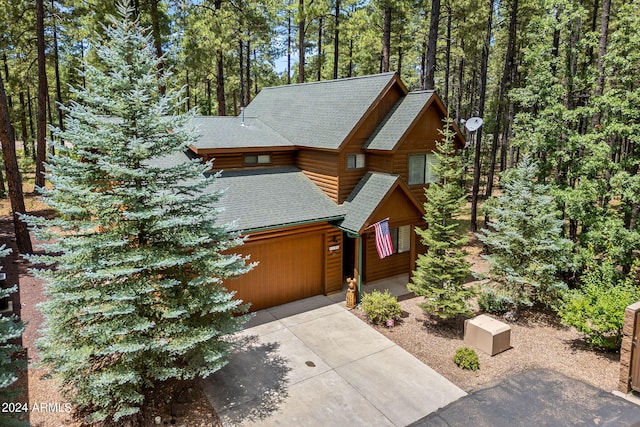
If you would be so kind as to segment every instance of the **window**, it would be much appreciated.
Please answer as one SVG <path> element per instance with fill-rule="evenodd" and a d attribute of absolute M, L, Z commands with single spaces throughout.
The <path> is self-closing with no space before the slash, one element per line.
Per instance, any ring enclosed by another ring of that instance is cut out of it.
<path fill-rule="evenodd" d="M 410 238 L 411 226 L 408 225 L 395 228 L 391 228 L 390 231 L 393 246 L 394 250 L 394 253 L 402 253 L 410 251 Z"/>
<path fill-rule="evenodd" d="M 364 168 L 365 166 L 365 155 L 363 154 L 348 154 L 347 157 L 347 169 L 355 169 Z"/>
<path fill-rule="evenodd" d="M 266 154 L 267 155 L 248 155 L 244 157 L 244 163 L 248 165 L 264 164 L 268 164 L 272 162 L 271 161 L 270 155 Z"/>
<path fill-rule="evenodd" d="M 434 154 L 418 154 L 418 155 L 409 155 L 408 168 L 409 172 L 408 177 L 409 185 L 425 184 L 439 181 L 439 177 L 432 168 L 437 165 L 438 161 Z"/>

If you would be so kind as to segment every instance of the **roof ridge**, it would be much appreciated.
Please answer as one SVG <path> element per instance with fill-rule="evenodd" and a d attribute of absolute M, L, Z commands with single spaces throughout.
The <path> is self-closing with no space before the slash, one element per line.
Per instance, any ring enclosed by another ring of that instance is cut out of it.
<path fill-rule="evenodd" d="M 411 91 L 407 93 L 407 96 L 413 94 L 431 94 L 435 93 L 435 90 L 419 90 L 415 91 Z"/>
<path fill-rule="evenodd" d="M 384 172 L 372 171 L 368 171 L 366 172 L 372 175 L 383 175 L 397 178 L 401 176 L 398 174 L 388 173 Z"/>
<path fill-rule="evenodd" d="M 333 79 L 317 81 L 299 83 L 295 83 L 283 85 L 265 87 L 260 90 L 276 89 L 286 87 L 303 86 L 307 86 L 327 83 L 331 83 L 347 81 L 369 78 L 374 78 L 384 76 L 389 76 L 397 74 L 396 72 L 385 72 L 383 73 L 373 74 Z"/>

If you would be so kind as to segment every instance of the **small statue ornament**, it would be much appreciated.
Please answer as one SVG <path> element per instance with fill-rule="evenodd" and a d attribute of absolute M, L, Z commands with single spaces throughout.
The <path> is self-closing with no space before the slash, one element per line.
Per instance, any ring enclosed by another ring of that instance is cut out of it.
<path fill-rule="evenodd" d="M 349 308 L 354 308 L 356 304 L 356 284 L 357 280 L 354 278 L 347 278 L 348 288 L 346 295 L 346 307 Z"/>

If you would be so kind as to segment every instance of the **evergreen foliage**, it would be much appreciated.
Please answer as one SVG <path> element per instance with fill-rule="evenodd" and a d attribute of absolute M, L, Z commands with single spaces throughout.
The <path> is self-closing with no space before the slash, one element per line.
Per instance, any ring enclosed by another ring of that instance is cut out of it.
<path fill-rule="evenodd" d="M 226 338 L 241 328 L 247 316 L 233 316 L 247 309 L 223 287 L 222 280 L 245 273 L 250 268 L 243 257 L 227 253 L 243 240 L 226 226 L 215 223 L 221 194 L 208 188 L 216 176 L 204 176 L 210 165 L 184 159 L 183 150 L 196 139 L 188 125 L 191 114 L 170 116 L 183 106 L 183 93 L 170 91 L 159 96 L 159 89 L 171 75 L 166 69 L 160 78 L 151 38 L 132 18 L 132 10 L 119 4 L 122 20 L 113 19 L 95 47 L 100 66 L 85 65 L 86 89 L 74 89 L 78 101 L 66 108 L 66 130 L 55 130 L 57 138 L 56 155 L 51 157 L 47 176 L 52 185 L 41 189 L 45 202 L 59 213 L 55 219 L 27 217 L 39 239 L 54 241 L 44 245 L 45 255 L 30 257 L 34 263 L 46 266 L 32 272 L 46 282 L 47 301 L 40 306 L 47 320 L 43 338 L 38 342 L 43 364 L 61 379 L 69 396 L 88 422 L 119 419 L 139 412 L 145 400 L 145 392 L 167 380 L 206 376 L 226 365 L 230 344 Z"/>
<path fill-rule="evenodd" d="M 625 277 L 616 269 L 611 259 L 600 260 L 595 258 L 581 277 L 581 287 L 566 292 L 563 296 L 561 307 L 558 313 L 564 324 L 572 326 L 585 335 L 586 341 L 592 346 L 614 351 L 620 349 L 622 343 L 625 309 L 629 305 L 640 300 L 640 289 L 632 279 L 632 275 Z"/>
<path fill-rule="evenodd" d="M 510 303 L 510 298 L 490 287 L 483 289 L 478 297 L 478 303 L 479 307 L 483 312 L 497 314 L 503 314 L 508 310 Z"/>
<path fill-rule="evenodd" d="M 523 49 L 524 86 L 511 91 L 517 113 L 515 117 L 513 146 L 537 159 L 540 181 L 548 183 L 565 220 L 565 235 L 576 243 L 576 266 L 588 265 L 593 250 L 600 257 L 609 258 L 624 271 L 629 271 L 640 247 L 640 232 L 638 225 L 640 198 L 638 171 L 640 152 L 637 148 L 640 128 L 637 118 L 640 111 L 640 89 L 635 71 L 640 66 L 640 38 L 636 29 L 640 23 L 639 1 L 611 3 L 608 42 L 599 46 L 597 33 L 582 33 L 580 23 L 589 18 L 594 26 L 600 19 L 604 5 L 591 7 L 581 2 L 565 2 L 561 13 L 554 2 L 542 2 L 541 14 L 532 20 L 526 32 L 540 34 Z M 604 65 L 603 74 L 595 68 L 600 61 Z M 602 75 L 605 83 L 602 87 L 597 81 Z M 559 35 L 561 47 L 555 44 Z"/>
<path fill-rule="evenodd" d="M 425 212 L 424 218 L 429 228 L 415 230 L 427 252 L 419 254 L 408 290 L 425 298 L 419 305 L 423 310 L 442 319 L 447 319 L 460 314 L 468 315 L 472 312 L 467 301 L 475 292 L 463 285 L 468 274 L 470 265 L 465 259 L 466 253 L 461 247 L 467 243 L 467 239 L 461 235 L 460 224 L 457 218 L 466 200 L 464 189 L 459 185 L 463 171 L 462 158 L 456 154 L 453 142 L 455 134 L 449 118 L 445 122 L 442 141 L 436 143 L 437 152 L 433 152 L 438 160 L 435 170 L 442 182 L 431 183 L 425 191 L 427 200 L 424 205 Z"/>
<path fill-rule="evenodd" d="M 516 311 L 522 305 L 530 306 L 536 301 L 550 304 L 567 285 L 558 278 L 559 274 L 568 270 L 571 264 L 571 242 L 562 237 L 562 221 L 552 196 L 548 195 L 549 187 L 536 181 L 537 166 L 526 156 L 519 165 L 503 174 L 501 183 L 502 195 L 489 200 L 483 208 L 490 219 L 487 229 L 482 229 L 477 236 L 487 246 L 489 254 L 483 257 L 489 262 L 490 272 L 482 277 L 489 277 L 498 290 L 505 293 Z"/>
<path fill-rule="evenodd" d="M 20 346 L 10 343 L 10 341 L 19 338 L 25 329 L 25 325 L 14 315 L 8 316 L 0 315 L 0 401 L 5 402 L 11 402 L 11 398 L 15 393 L 6 389 L 18 379 L 18 371 L 24 368 L 25 364 L 23 360 L 15 358 L 16 353 L 22 349 Z M 4 413 L 0 413 L 0 425 L 6 426 L 15 425 L 21 425 L 18 421 L 8 416 Z M 13 293 L 17 291 L 17 285 L 6 289 L 0 288 L 0 299 L 7 298 Z M 12 251 L 3 245 L 0 249 L 0 257 L 5 257 Z"/>

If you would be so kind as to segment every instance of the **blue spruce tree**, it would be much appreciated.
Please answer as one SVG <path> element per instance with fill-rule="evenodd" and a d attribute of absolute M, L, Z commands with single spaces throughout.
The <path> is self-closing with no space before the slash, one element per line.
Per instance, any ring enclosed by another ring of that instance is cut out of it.
<path fill-rule="evenodd" d="M 526 156 L 517 167 L 503 173 L 501 182 L 502 194 L 487 201 L 483 209 L 489 217 L 488 228 L 482 230 L 477 236 L 487 247 L 489 254 L 483 257 L 489 262 L 490 272 L 480 277 L 488 277 L 501 293 L 507 296 L 511 306 L 509 316 L 517 319 L 519 307 L 532 305 L 536 301 L 548 304 L 559 298 L 566 285 L 559 277 L 561 273 L 570 270 L 572 263 L 571 250 L 573 245 L 571 241 L 562 237 L 563 222 L 554 199 L 550 194 L 549 186 L 536 181 L 538 170 L 535 163 Z"/>
<path fill-rule="evenodd" d="M 183 106 L 182 91 L 159 94 L 159 86 L 169 86 L 170 73 L 157 74 L 158 61 L 150 37 L 132 17 L 132 10 L 120 5 L 121 19 L 104 28 L 107 35 L 94 46 L 99 65 L 85 65 L 86 89 L 75 89 L 76 100 L 67 109 L 66 131 L 57 130 L 56 155 L 51 157 L 47 177 L 52 186 L 41 189 L 45 201 L 58 212 L 54 220 L 29 216 L 27 220 L 40 239 L 49 240 L 44 255 L 34 256 L 32 262 L 46 266 L 32 271 L 46 282 L 47 301 L 40 306 L 47 320 L 43 338 L 38 342 L 43 362 L 61 379 L 69 396 L 88 422 L 103 420 L 117 421 L 140 411 L 149 390 L 168 380 L 206 376 L 226 365 L 230 344 L 226 338 L 241 328 L 247 317 L 234 315 L 247 310 L 222 284 L 224 279 L 243 274 L 251 268 L 243 257 L 228 253 L 243 240 L 216 221 L 220 193 L 208 188 L 216 177 L 205 177 L 210 165 L 185 159 L 184 150 L 196 138 L 189 126 L 191 114 L 171 116 Z"/>

